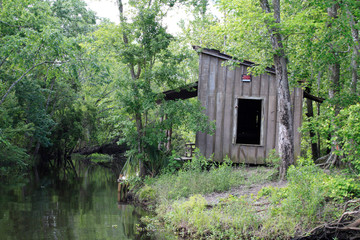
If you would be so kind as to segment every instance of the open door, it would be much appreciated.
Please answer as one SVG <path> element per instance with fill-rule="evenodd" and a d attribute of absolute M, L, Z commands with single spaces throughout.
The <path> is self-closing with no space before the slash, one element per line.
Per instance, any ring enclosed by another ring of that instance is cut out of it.
<path fill-rule="evenodd" d="M 261 145 L 262 141 L 262 99 L 250 99 L 238 98 L 236 108 L 237 111 L 235 115 L 236 123 L 234 131 L 235 135 L 235 143 L 238 144 Z"/>

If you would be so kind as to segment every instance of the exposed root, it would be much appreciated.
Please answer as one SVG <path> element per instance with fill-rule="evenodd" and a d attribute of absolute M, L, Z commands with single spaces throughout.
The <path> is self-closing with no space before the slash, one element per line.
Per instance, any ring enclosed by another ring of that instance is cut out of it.
<path fill-rule="evenodd" d="M 317 165 L 323 168 L 328 169 L 334 166 L 335 166 L 339 165 L 340 159 L 341 158 L 337 155 L 333 153 L 331 153 L 317 159 L 315 162 L 323 162 L 318 164 Z"/>
<path fill-rule="evenodd" d="M 325 164 L 327 159 L 329 158 L 330 154 L 326 154 L 328 155 L 325 155 L 315 160 L 314 162 L 317 163 L 318 166 L 321 166 Z"/>
<path fill-rule="evenodd" d="M 324 224 L 317 227 L 308 232 L 307 236 L 303 236 L 296 239 L 306 240 L 315 239 L 335 239 L 333 238 L 342 239 L 360 239 L 360 209 L 359 211 L 360 205 L 360 199 L 356 199 L 358 200 L 353 200 L 349 201 L 344 205 L 344 209 L 343 213 L 339 219 L 333 222 Z"/>

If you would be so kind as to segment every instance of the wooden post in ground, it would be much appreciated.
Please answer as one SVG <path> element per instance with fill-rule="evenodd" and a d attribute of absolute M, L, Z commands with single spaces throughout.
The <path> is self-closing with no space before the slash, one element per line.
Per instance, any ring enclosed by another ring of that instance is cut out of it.
<path fill-rule="evenodd" d="M 127 194 L 129 190 L 129 183 L 124 179 L 122 174 L 120 174 L 118 180 L 117 179 L 118 185 L 118 202 L 126 202 L 127 196 Z"/>

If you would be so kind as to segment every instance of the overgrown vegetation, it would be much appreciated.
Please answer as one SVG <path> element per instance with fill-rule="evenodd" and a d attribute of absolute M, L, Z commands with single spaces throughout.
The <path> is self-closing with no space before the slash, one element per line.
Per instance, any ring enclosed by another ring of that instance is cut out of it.
<path fill-rule="evenodd" d="M 244 165 L 237 168 L 233 168 L 230 159 L 226 159 L 217 166 L 217 164 L 206 158 L 197 151 L 195 156 L 191 162 L 185 163 L 179 171 L 173 172 L 172 171 L 166 172 L 155 178 L 148 178 L 144 180 L 147 187 L 151 187 L 156 193 L 156 198 L 158 202 L 165 201 L 170 201 L 188 197 L 195 194 L 206 194 L 216 192 L 223 192 L 228 190 L 232 187 L 249 184 L 260 183 L 267 181 L 274 175 L 276 174 L 276 170 L 267 170 L 264 168 L 257 169 L 259 174 L 249 175 Z"/>
<path fill-rule="evenodd" d="M 360 196 L 360 185 L 353 177 L 343 173 L 327 173 L 313 164 L 308 165 L 303 161 L 304 165 L 293 166 L 289 169 L 287 177 L 288 181 L 284 187 L 272 187 L 272 181 L 277 182 L 277 168 L 270 168 L 259 167 L 252 169 L 241 167 L 233 168 L 227 159 L 217 167 L 213 165 L 209 167 L 210 161 L 198 154 L 193 162 L 186 163 L 180 170 L 172 174 L 166 173 L 154 178 L 145 179 L 145 186 L 138 191 L 137 195 L 140 200 L 145 200 L 151 207 L 156 209 L 157 217 L 153 218 L 143 218 L 144 222 L 148 224 L 150 230 L 165 228 L 182 236 L 196 239 L 289 239 L 295 236 L 303 235 L 317 225 L 333 220 L 342 214 L 341 206 L 347 200 Z M 249 187 L 256 184 L 265 184 L 270 186 L 263 187 L 257 194 L 244 194 L 240 191 L 237 195 L 227 194 L 227 197 L 218 199 L 216 205 L 207 201 L 208 193 L 225 192 L 235 187 Z M 268 161 L 276 159 L 273 153 Z"/>
<path fill-rule="evenodd" d="M 167 160 L 173 148 L 166 146 L 172 136 L 166 132 L 171 129 L 178 140 L 190 141 L 185 135 L 197 131 L 211 132 L 211 128 L 197 100 L 165 102 L 161 104 L 163 91 L 179 87 L 196 81 L 197 71 L 197 54 L 190 46 L 168 33 L 163 23 L 163 19 L 174 5 L 193 3 L 197 6 L 199 1 L 126 1 L 124 10 L 121 0 L 116 1 L 120 11 L 120 24 L 111 23 L 107 20 L 97 18 L 94 12 L 89 10 L 83 0 L 2 0 L 0 6 L 0 179 L 10 181 L 12 175 L 23 175 L 32 170 L 37 178 L 52 173 L 63 177 L 76 175 L 72 154 L 80 149 L 103 145 L 119 139 L 127 144 L 127 175 L 141 169 L 143 174 L 156 174 L 168 164 Z M 199 6 L 207 7 L 204 1 Z"/>

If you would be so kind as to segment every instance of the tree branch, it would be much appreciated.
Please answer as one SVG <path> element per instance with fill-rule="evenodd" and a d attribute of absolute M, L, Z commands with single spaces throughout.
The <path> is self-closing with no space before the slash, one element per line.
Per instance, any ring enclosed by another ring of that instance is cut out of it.
<path fill-rule="evenodd" d="M 56 62 L 54 61 L 46 61 L 39 63 L 35 65 L 34 65 L 23 73 L 23 75 L 16 80 L 9 88 L 5 94 L 2 98 L 0 102 L 0 105 L 2 105 L 2 103 L 3 103 L 5 99 L 18 82 L 22 80 L 28 73 L 37 67 L 44 64 L 53 64 Z"/>

